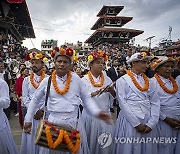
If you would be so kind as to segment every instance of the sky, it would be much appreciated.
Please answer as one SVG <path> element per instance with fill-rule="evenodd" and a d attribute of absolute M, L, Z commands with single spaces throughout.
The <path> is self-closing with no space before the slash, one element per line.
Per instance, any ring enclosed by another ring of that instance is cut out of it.
<path fill-rule="evenodd" d="M 142 46 L 147 46 L 149 45 L 146 39 L 151 36 L 155 36 L 152 40 L 152 47 L 157 46 L 159 42 L 163 39 L 167 39 L 169 32 L 169 26 L 172 27 L 171 39 L 174 41 L 180 40 L 180 0 L 37 0 L 26 0 L 31 18 L 31 19 L 36 37 L 35 39 L 27 39 L 23 41 L 23 45 L 30 49 L 35 47 L 36 48 L 41 49 L 41 41 L 51 39 L 58 40 L 58 47 L 66 42 L 75 44 L 79 41 L 83 42 L 95 31 L 90 29 L 98 19 L 97 15 L 103 5 L 117 5 L 124 6 L 124 9 L 117 16 L 123 16 L 132 17 L 134 18 L 123 27 L 133 29 L 142 30 L 145 32 L 135 38 L 135 45 L 139 44 Z"/>

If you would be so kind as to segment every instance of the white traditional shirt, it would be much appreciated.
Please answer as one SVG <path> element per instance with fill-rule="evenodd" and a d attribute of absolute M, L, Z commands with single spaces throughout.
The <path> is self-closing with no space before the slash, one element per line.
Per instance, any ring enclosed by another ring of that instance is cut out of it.
<path fill-rule="evenodd" d="M 163 120 L 167 117 L 178 119 L 180 120 L 180 87 L 178 82 L 177 81 L 178 87 L 178 91 L 176 93 L 172 94 L 170 94 L 164 91 L 161 87 L 157 81 L 155 77 L 154 76 L 151 80 L 155 86 L 155 88 L 157 92 L 158 96 L 160 100 L 160 106 L 161 104 L 160 111 L 160 119 Z M 170 80 L 163 77 L 159 75 L 159 76 L 163 82 L 165 86 L 169 89 L 173 89 L 172 82 Z M 178 80 L 178 78 L 175 79 Z"/>
<path fill-rule="evenodd" d="M 30 76 L 29 76 L 25 78 L 24 78 L 22 86 L 22 100 L 23 104 L 27 109 L 29 106 L 29 104 L 36 90 L 31 83 L 30 78 Z M 35 84 L 39 84 L 41 76 L 39 76 L 34 73 L 34 82 Z M 46 78 L 48 75 L 45 75 Z"/>
<path fill-rule="evenodd" d="M 160 111 L 160 102 L 158 98 L 158 96 L 155 90 L 154 86 L 150 81 L 149 88 L 148 90 L 143 92 L 138 89 L 134 84 L 129 76 L 129 75 L 126 74 L 118 79 L 116 82 L 116 87 L 117 93 L 116 98 L 117 96 L 118 100 L 121 110 L 124 114 L 127 119 L 131 124 L 134 127 L 139 126 L 137 125 L 141 124 L 140 119 L 144 119 L 144 117 L 146 114 L 150 114 L 149 120 L 148 121 L 146 125 L 147 125 L 151 128 L 153 128 L 158 122 Z M 136 75 L 134 72 L 133 74 L 136 80 L 139 84 L 140 86 L 144 86 L 145 82 L 142 76 L 143 75 Z"/>
<path fill-rule="evenodd" d="M 4 115 L 3 110 L 4 109 L 8 108 L 10 104 L 9 92 L 9 88 L 7 84 L 4 80 L 0 79 L 0 130 L 1 130 L 7 126 L 6 122 L 5 124 L 5 119 Z"/>
<path fill-rule="evenodd" d="M 103 93 L 99 96 L 92 97 L 92 98 L 96 103 L 101 110 L 105 111 L 109 111 L 112 103 L 113 101 L 113 97 L 109 92 L 105 92 Z M 112 83 L 112 80 L 106 75 L 104 75 L 104 83 L 102 87 L 94 87 L 91 83 L 89 79 L 88 75 L 85 75 L 82 79 L 84 83 L 85 83 L 88 88 L 90 92 L 91 93 L 96 91 L 102 88 L 107 86 Z M 99 84 L 101 79 L 99 75 L 97 78 L 92 75 L 94 82 Z"/>
<path fill-rule="evenodd" d="M 55 90 L 51 82 L 49 97 L 48 96 L 47 109 L 50 115 L 49 114 L 49 119 L 50 119 L 56 123 L 56 120 L 53 120 L 53 118 L 58 120 L 59 119 L 63 120 L 68 119 L 70 119 L 76 116 L 77 119 L 78 109 L 79 104 L 80 106 L 80 101 L 79 99 L 80 97 L 85 105 L 85 108 L 87 108 L 88 112 L 95 116 L 99 114 L 101 110 L 97 107 L 94 101 L 92 101 L 91 96 L 89 91 L 88 93 L 88 89 L 86 86 L 78 76 L 73 73 L 72 72 L 72 76 L 68 92 L 62 95 L 58 94 Z M 47 91 L 48 79 L 50 78 L 45 78 L 41 83 L 32 99 L 30 103 L 30 106 L 27 112 L 27 114 L 25 120 L 26 122 L 30 122 L 32 120 L 32 116 L 35 112 L 37 108 L 40 103 L 45 102 L 45 96 Z M 58 88 L 62 90 L 65 86 L 65 79 L 67 79 L 67 75 L 61 78 L 56 75 L 56 79 Z"/>

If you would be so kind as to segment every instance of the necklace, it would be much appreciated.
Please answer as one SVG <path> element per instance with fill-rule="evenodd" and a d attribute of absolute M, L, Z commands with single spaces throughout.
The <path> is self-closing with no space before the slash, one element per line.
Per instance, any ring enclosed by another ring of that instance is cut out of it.
<path fill-rule="evenodd" d="M 67 74 L 67 78 L 64 89 L 63 90 L 59 89 L 58 84 L 57 86 L 56 75 L 57 73 L 55 69 L 52 74 L 52 83 L 56 92 L 61 95 L 62 95 L 68 92 L 70 84 L 70 83 L 72 76 L 71 72 L 70 70 Z"/>
<path fill-rule="evenodd" d="M 178 91 L 178 87 L 176 82 L 174 78 L 170 76 L 169 79 L 172 83 L 173 87 L 173 89 L 171 90 L 167 88 L 157 73 L 154 75 L 154 76 L 161 87 L 164 91 L 170 94 L 176 93 Z"/>
<path fill-rule="evenodd" d="M 94 80 L 90 71 L 89 70 L 88 75 L 89 79 L 91 83 L 94 87 L 102 87 L 104 83 L 104 74 L 101 72 L 100 76 L 101 80 L 100 78 L 100 83 L 99 84 L 94 82 Z"/>
<path fill-rule="evenodd" d="M 37 84 L 35 84 L 34 79 L 34 75 L 33 71 L 30 75 L 30 81 L 33 87 L 36 89 L 38 88 L 42 80 L 44 79 L 45 75 L 44 71 L 42 71 L 39 83 Z"/>
<path fill-rule="evenodd" d="M 147 91 L 149 87 L 149 81 L 147 76 L 143 73 L 142 74 L 143 78 L 145 82 L 144 88 L 143 86 L 142 88 L 136 80 L 133 74 L 129 69 L 127 72 L 127 73 L 130 77 L 134 84 L 139 90 L 143 92 L 143 91 Z"/>

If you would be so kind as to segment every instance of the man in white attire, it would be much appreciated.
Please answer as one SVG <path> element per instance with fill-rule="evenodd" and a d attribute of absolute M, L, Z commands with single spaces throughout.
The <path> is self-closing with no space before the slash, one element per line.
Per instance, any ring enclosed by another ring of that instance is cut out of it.
<path fill-rule="evenodd" d="M 95 50 L 91 52 L 91 53 L 88 57 L 88 59 L 90 70 L 87 75 L 85 75 L 82 79 L 83 81 L 86 85 L 91 93 L 92 98 L 96 103 L 97 105 L 101 110 L 106 112 L 110 114 L 110 108 L 113 101 L 114 96 L 115 98 L 115 93 L 114 88 L 113 86 L 109 88 L 100 95 L 97 94 L 106 87 L 112 83 L 112 81 L 108 76 L 103 73 L 103 67 L 104 63 L 108 60 L 108 55 L 107 57 L 106 53 L 101 50 Z M 110 125 L 101 120 L 98 119 L 91 116 L 87 113 L 86 109 L 84 109 L 82 113 L 82 117 L 83 123 L 84 124 L 87 137 L 88 145 L 89 145 L 90 153 L 97 154 L 101 154 L 101 153 L 105 154 L 109 154 L 112 150 L 112 143 L 109 147 L 103 148 L 103 143 L 100 143 L 100 139 L 98 138 L 101 134 L 105 133 L 111 136 L 113 133 L 114 124 Z"/>
<path fill-rule="evenodd" d="M 83 136 L 84 133 L 81 133 L 82 129 L 81 121 L 79 121 L 77 127 L 78 115 L 78 108 L 80 104 L 79 98 L 81 98 L 85 106 L 92 115 L 97 117 L 107 122 L 111 120 L 111 117 L 106 113 L 101 111 L 92 100 L 89 92 L 86 86 L 78 76 L 70 71 L 73 54 L 73 50 L 69 48 L 65 49 L 61 48 L 62 49 L 57 49 L 52 51 L 51 55 L 54 59 L 55 65 L 55 69 L 52 74 L 52 76 L 49 95 L 47 103 L 47 109 L 49 113 L 48 121 L 57 124 L 62 125 L 76 129 L 76 127 L 80 131 L 81 137 L 81 145 L 79 153 L 84 154 L 88 154 L 89 151 L 86 140 L 86 136 Z M 31 101 L 30 106 L 28 110 L 26 115 L 24 129 L 26 133 L 30 133 L 32 124 L 32 117 L 37 109 L 39 105 L 40 101 L 45 100 L 44 95 L 46 95 L 48 79 L 50 78 L 45 78 L 40 85 Z M 42 152 L 44 154 L 46 153 L 51 154 L 58 153 L 56 154 L 69 153 L 67 152 L 62 152 L 45 148 Z"/>
<path fill-rule="evenodd" d="M 24 79 L 22 87 L 22 102 L 24 106 L 24 108 L 28 109 L 30 105 L 29 105 L 31 100 L 33 96 L 40 84 L 43 79 L 47 76 L 43 71 L 44 61 L 45 63 L 46 58 L 42 53 L 35 51 L 29 54 L 29 56 L 31 61 L 31 65 L 32 71 L 30 75 Z M 43 113 L 42 106 L 38 106 L 36 114 L 32 115 L 32 120 L 33 126 L 31 134 L 27 134 L 23 133 L 22 136 L 21 146 L 20 153 L 23 154 L 39 154 L 39 146 L 34 145 L 34 141 L 35 133 L 41 117 L 42 117 Z"/>
<path fill-rule="evenodd" d="M 170 57 L 163 56 L 165 57 L 161 57 L 152 64 L 152 68 L 154 69 L 156 73 L 152 79 L 153 84 L 154 83 L 158 96 L 159 97 L 161 102 L 160 107 L 160 119 L 157 126 L 159 131 L 159 136 L 164 138 L 166 139 L 170 138 L 173 139 L 177 139 L 171 143 L 168 143 L 160 144 L 159 150 L 159 154 L 179 154 L 180 152 L 180 85 L 178 85 L 178 78 L 177 76 L 176 80 L 171 76 L 173 71 L 175 67 L 175 59 L 174 59 Z"/>
<path fill-rule="evenodd" d="M 116 85 L 117 95 L 116 93 L 121 110 L 118 117 L 116 125 L 115 136 L 117 138 L 124 138 L 126 142 L 124 143 L 118 142 L 114 144 L 114 150 L 113 154 L 117 154 L 121 153 L 126 154 L 157 154 L 158 150 L 157 151 L 157 146 L 158 145 L 147 139 L 149 138 L 153 141 L 153 137 L 158 137 L 156 125 L 158 123 L 160 111 L 160 102 L 159 100 L 153 84 L 152 84 L 144 73 L 148 66 L 149 57 L 147 53 L 143 52 L 144 53 L 136 53 L 131 56 L 127 63 L 131 65 L 131 70 L 128 70 L 126 75 L 123 76 L 117 80 Z M 127 142 L 127 138 L 131 140 L 131 142 Z"/>

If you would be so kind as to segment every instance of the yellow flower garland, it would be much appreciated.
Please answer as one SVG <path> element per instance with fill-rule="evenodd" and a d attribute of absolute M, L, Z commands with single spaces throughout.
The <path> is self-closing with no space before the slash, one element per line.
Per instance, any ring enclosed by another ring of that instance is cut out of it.
<path fill-rule="evenodd" d="M 33 71 L 30 75 L 30 81 L 33 87 L 36 89 L 38 88 L 42 80 L 44 79 L 45 75 L 44 70 L 41 75 L 40 82 L 37 86 L 34 82 L 34 75 Z"/>
<path fill-rule="evenodd" d="M 42 60 L 44 63 L 48 61 L 49 60 L 45 57 L 46 56 L 41 53 L 33 52 L 29 54 L 29 58 L 31 59 Z"/>
<path fill-rule="evenodd" d="M 51 126 L 50 128 L 50 126 L 46 126 L 45 131 L 48 144 L 49 148 L 54 149 L 60 144 L 61 144 L 64 138 L 65 144 L 66 142 L 68 149 L 72 152 L 76 152 L 74 153 L 78 152 L 78 149 L 79 151 L 81 141 L 80 140 L 80 133 L 77 133 L 76 136 L 77 139 L 76 140 L 75 146 L 72 142 L 69 137 L 68 133 L 64 130 L 61 129 L 59 132 L 59 133 L 58 137 L 54 143 L 53 142 L 52 135 L 50 131 Z"/>
<path fill-rule="evenodd" d="M 130 77 L 134 84 L 139 90 L 143 92 L 143 91 L 147 91 L 149 88 L 149 81 L 147 76 L 143 73 L 142 73 L 144 81 L 145 81 L 145 83 L 144 87 L 141 87 L 137 81 L 136 80 L 133 74 L 129 69 L 127 72 L 127 73 Z"/>
<path fill-rule="evenodd" d="M 177 92 L 178 90 L 178 86 L 174 78 L 170 76 L 169 78 L 172 83 L 173 87 L 172 91 L 171 89 L 170 91 L 165 85 L 161 79 L 158 75 L 157 72 L 154 76 L 161 87 L 166 93 L 172 94 Z"/>
<path fill-rule="evenodd" d="M 88 75 L 89 79 L 91 83 L 94 87 L 102 87 L 104 84 L 104 75 L 101 71 L 100 77 L 101 79 L 99 84 L 94 82 L 93 78 L 90 71 L 89 70 Z"/>
<path fill-rule="evenodd" d="M 70 83 L 72 76 L 71 72 L 69 71 L 67 75 L 67 78 L 65 86 L 63 90 L 60 90 L 57 85 L 56 76 L 56 70 L 54 70 L 52 74 L 52 83 L 56 92 L 61 95 L 62 95 L 68 92 L 70 85 Z"/>
<path fill-rule="evenodd" d="M 88 56 L 88 61 L 92 61 L 93 60 L 93 56 L 91 55 Z"/>

